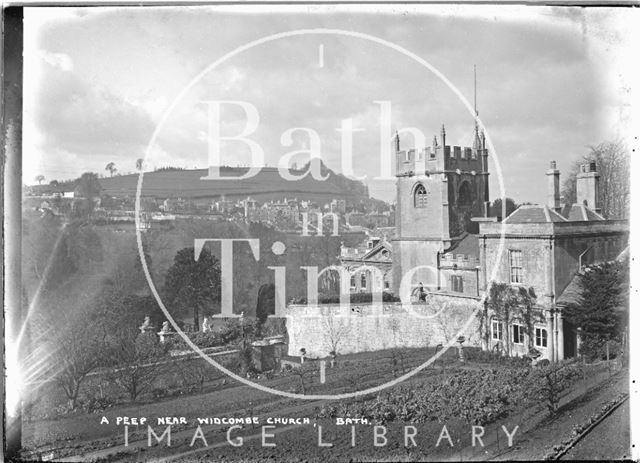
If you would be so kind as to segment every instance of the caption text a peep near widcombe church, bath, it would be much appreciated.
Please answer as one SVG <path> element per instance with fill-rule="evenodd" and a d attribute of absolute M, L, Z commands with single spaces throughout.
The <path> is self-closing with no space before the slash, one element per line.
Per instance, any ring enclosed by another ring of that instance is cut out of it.
<path fill-rule="evenodd" d="M 533 287 L 544 322 L 535 325 L 532 343 L 545 359 L 559 360 L 576 355 L 579 341 L 575 330 L 562 316 L 562 307 L 578 299 L 577 274 L 588 265 L 618 259 L 627 252 L 629 227 L 627 220 L 609 220 L 601 214 L 599 206 L 599 175 L 596 163 L 582 165 L 576 179 L 577 203 L 562 205 L 560 194 L 560 173 L 553 160 L 546 172 L 531 173 L 547 184 L 547 202 L 542 205 L 522 205 L 502 220 L 490 216 L 488 154 L 484 133 L 475 128 L 473 147 L 448 146 L 444 125 L 438 137 L 434 137 L 432 145 L 421 150 L 402 150 L 399 136 L 395 138 L 397 187 L 396 226 L 369 239 L 360 249 L 342 249 L 342 265 L 353 271 L 364 264 L 379 269 L 352 274 L 351 291 L 386 290 L 398 295 L 407 289 L 400 288 L 402 276 L 414 269 L 410 290 L 421 284 L 427 292 L 440 298 L 479 300 L 492 281 Z M 516 322 L 504 327 L 500 320 L 487 320 L 487 334 L 483 346 L 490 349 L 504 340 L 506 329 L 510 334 L 513 354 L 522 355 L 528 353 L 523 326 Z M 504 232 L 503 252 L 499 253 L 501 237 Z"/>

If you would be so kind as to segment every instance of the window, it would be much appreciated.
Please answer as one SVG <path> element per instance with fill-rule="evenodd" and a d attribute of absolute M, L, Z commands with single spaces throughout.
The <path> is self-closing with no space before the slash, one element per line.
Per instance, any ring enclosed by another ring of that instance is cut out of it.
<path fill-rule="evenodd" d="M 522 251 L 518 250 L 509 250 L 510 279 L 510 283 L 523 283 L 522 272 Z"/>
<path fill-rule="evenodd" d="M 524 344 L 524 328 L 522 325 L 516 324 L 512 324 L 513 330 L 513 342 L 516 344 Z"/>
<path fill-rule="evenodd" d="M 384 287 L 385 289 L 389 289 L 390 287 L 389 281 L 386 281 L 385 279 L 384 283 Z"/>
<path fill-rule="evenodd" d="M 458 206 L 471 206 L 473 202 L 473 195 L 471 187 L 468 181 L 464 181 L 460 186 L 458 193 Z"/>
<path fill-rule="evenodd" d="M 419 208 L 427 207 L 427 192 L 425 188 L 422 184 L 419 184 L 415 190 L 414 197 L 414 207 Z"/>
<path fill-rule="evenodd" d="M 351 275 L 350 282 L 350 287 L 352 288 L 356 288 L 356 279 L 354 275 Z"/>
<path fill-rule="evenodd" d="M 502 322 L 494 319 L 492 322 L 491 326 L 492 340 L 501 341 L 503 340 L 503 335 Z"/>
<path fill-rule="evenodd" d="M 540 328 L 536 327 L 535 330 L 535 346 L 538 347 L 546 348 L 547 346 L 547 330 L 543 328 Z"/>
<path fill-rule="evenodd" d="M 451 275 L 450 278 L 450 287 L 451 291 L 456 292 L 462 293 L 464 291 L 463 288 L 463 279 L 461 275 Z"/>
<path fill-rule="evenodd" d="M 365 273 L 362 273 L 361 276 L 361 287 L 362 289 L 366 289 L 367 287 L 367 278 Z"/>

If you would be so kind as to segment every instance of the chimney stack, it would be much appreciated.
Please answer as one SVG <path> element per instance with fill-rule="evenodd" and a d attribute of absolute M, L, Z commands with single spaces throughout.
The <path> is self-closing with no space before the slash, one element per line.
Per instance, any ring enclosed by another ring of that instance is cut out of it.
<path fill-rule="evenodd" d="M 556 161 L 551 161 L 549 170 L 546 172 L 547 180 L 547 206 L 551 209 L 557 211 L 561 208 L 560 199 L 560 171 L 556 167 Z"/>
<path fill-rule="evenodd" d="M 580 165 L 580 170 L 576 177 L 576 188 L 577 204 L 584 205 L 598 213 L 600 213 L 599 192 L 599 180 L 600 176 L 597 171 L 597 167 L 595 162 Z"/>

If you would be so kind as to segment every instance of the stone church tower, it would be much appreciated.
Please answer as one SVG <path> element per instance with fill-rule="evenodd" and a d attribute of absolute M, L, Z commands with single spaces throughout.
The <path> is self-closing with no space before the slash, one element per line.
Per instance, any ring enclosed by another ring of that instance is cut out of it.
<path fill-rule="evenodd" d="M 396 237 L 393 243 L 394 294 L 401 296 L 401 279 L 416 268 L 411 279 L 411 289 L 421 282 L 426 289 L 436 289 L 439 254 L 447 250 L 467 233 L 478 233 L 478 225 L 470 218 L 486 216 L 489 208 L 488 157 L 484 134 L 476 126 L 473 147 L 446 146 L 446 133 L 443 125 L 439 141 L 435 136 L 432 145 L 421 150 L 400 150 L 400 138 L 396 134 Z"/>

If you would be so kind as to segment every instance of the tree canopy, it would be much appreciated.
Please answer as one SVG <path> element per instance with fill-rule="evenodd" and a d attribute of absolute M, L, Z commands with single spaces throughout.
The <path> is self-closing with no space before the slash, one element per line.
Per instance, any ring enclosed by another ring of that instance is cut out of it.
<path fill-rule="evenodd" d="M 218 259 L 210 253 L 209 249 L 203 248 L 197 262 L 194 257 L 194 247 L 181 249 L 175 256 L 173 265 L 168 270 L 165 283 L 165 291 L 170 310 L 183 314 L 192 310 L 195 329 L 199 330 L 200 323 L 199 314 L 201 310 L 209 309 L 220 302 L 220 267 Z"/>
<path fill-rule="evenodd" d="M 628 265 L 617 261 L 589 267 L 582 273 L 577 275 L 580 294 L 577 302 L 566 307 L 563 312 L 566 320 L 581 329 L 582 347 L 582 353 L 590 357 L 595 357 L 598 351 L 607 341 L 620 340 L 626 326 L 628 311 L 628 292 L 629 284 Z"/>
<path fill-rule="evenodd" d="M 503 198 L 497 198 L 492 202 L 490 209 L 490 216 L 495 217 L 499 217 L 504 218 L 508 216 L 518 208 L 514 200 L 510 198 L 506 198 L 505 203 L 506 210 L 503 211 Z"/>

